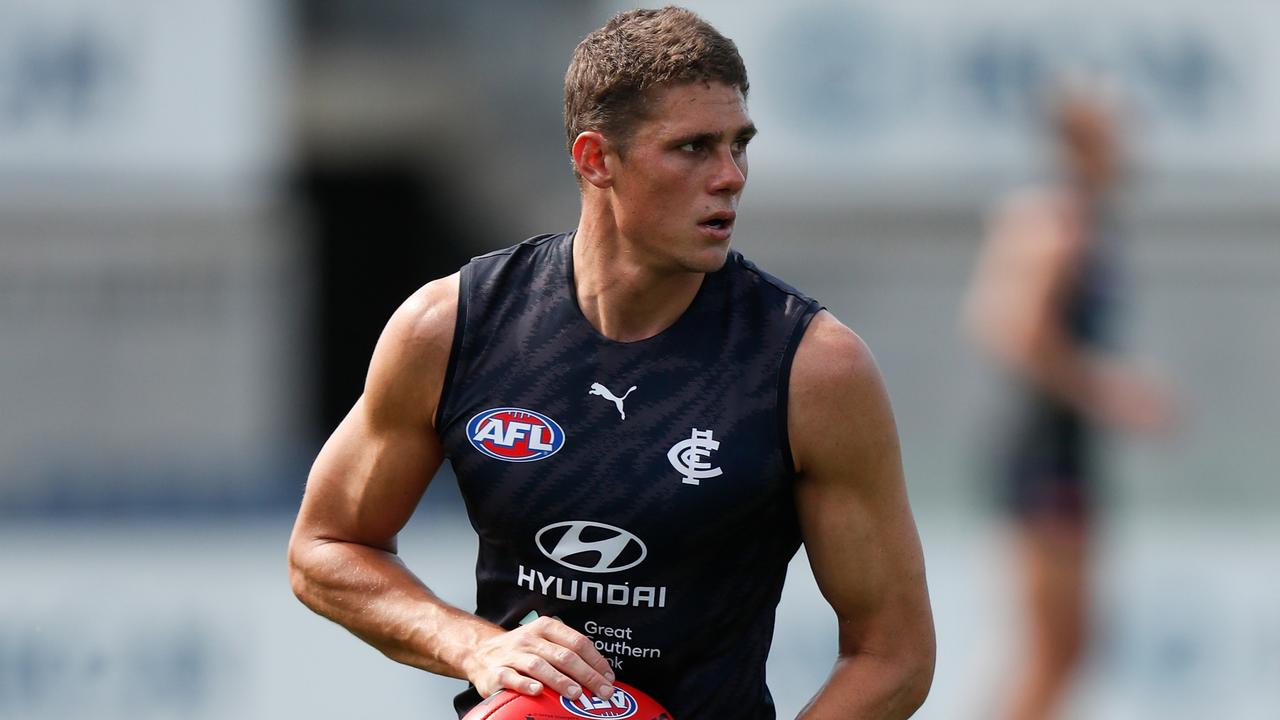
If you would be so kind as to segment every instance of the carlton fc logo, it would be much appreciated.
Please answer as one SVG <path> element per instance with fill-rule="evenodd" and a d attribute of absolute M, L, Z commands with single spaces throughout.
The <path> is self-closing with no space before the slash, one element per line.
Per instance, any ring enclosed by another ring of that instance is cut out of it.
<path fill-rule="evenodd" d="M 559 425 L 548 416 L 527 409 L 507 407 L 487 410 L 475 415 L 467 425 L 467 437 L 475 448 L 489 457 L 509 462 L 530 462 L 547 458 L 562 449 L 565 443 L 565 434 Z"/>
<path fill-rule="evenodd" d="M 588 718 L 629 718 L 635 715 L 638 709 L 638 702 L 631 694 L 620 688 L 615 688 L 612 697 L 605 699 L 584 693 L 574 700 L 566 698 L 561 698 L 561 703 L 564 708 L 577 717 Z"/>

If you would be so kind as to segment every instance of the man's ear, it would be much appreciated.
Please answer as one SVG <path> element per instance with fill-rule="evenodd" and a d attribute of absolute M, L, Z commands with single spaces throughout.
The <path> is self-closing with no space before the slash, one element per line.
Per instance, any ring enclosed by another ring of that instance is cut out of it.
<path fill-rule="evenodd" d="M 594 131 L 584 131 L 578 135 L 572 146 L 572 158 L 579 175 L 587 182 L 600 189 L 611 187 L 613 183 L 612 170 L 607 160 L 609 149 L 608 141 L 601 133 Z"/>

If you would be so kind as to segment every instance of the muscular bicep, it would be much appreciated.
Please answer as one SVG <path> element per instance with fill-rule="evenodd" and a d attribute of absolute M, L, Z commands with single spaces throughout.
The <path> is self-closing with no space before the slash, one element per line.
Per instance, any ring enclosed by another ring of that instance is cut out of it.
<path fill-rule="evenodd" d="M 311 469 L 294 537 L 315 542 L 351 542 L 394 552 L 394 538 L 411 516 L 444 455 L 432 421 L 440 393 L 452 339 L 457 303 L 457 275 L 429 284 L 408 300 L 393 316 L 379 340 L 372 359 L 363 394 L 326 443 Z"/>
<path fill-rule="evenodd" d="M 789 423 L 799 476 L 796 488 L 797 505 L 805 546 L 818 586 L 839 617 L 841 654 L 911 655 L 932 653 L 933 633 L 921 549 L 904 482 L 897 432 L 882 380 L 868 349 L 857 336 L 826 313 L 815 319 L 797 353 L 793 370 Z"/>
<path fill-rule="evenodd" d="M 439 442 L 430 428 L 386 427 L 371 421 L 367 397 L 361 397 L 321 451 L 310 473 L 298 522 L 307 526 L 316 539 L 353 542 L 394 552 L 394 537 L 408 520 L 442 459 Z"/>

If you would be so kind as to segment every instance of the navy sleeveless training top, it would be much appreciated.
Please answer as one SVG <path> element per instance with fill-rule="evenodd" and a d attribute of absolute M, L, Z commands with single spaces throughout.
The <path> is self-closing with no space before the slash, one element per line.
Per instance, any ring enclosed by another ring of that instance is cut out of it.
<path fill-rule="evenodd" d="M 706 276 L 690 306 L 673 325 L 652 338 L 623 344 L 603 336 L 586 320 L 575 299 L 571 234 L 537 236 L 519 245 L 476 258 L 461 271 L 458 320 L 436 424 L 479 539 L 476 614 L 509 629 L 540 615 L 554 616 L 588 636 L 614 667 L 617 677 L 654 696 L 677 718 L 773 719 L 775 714 L 764 672 L 786 567 L 800 545 L 785 411 L 791 361 L 801 336 L 820 306 L 731 251 L 723 268 Z M 481 699 L 472 688 L 455 700 L 459 716 Z"/>

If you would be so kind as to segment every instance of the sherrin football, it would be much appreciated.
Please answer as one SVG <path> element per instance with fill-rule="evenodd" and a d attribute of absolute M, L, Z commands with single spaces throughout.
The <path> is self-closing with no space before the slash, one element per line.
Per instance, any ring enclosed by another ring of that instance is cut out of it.
<path fill-rule="evenodd" d="M 503 690 L 491 695 L 465 715 L 463 720 L 578 720 L 582 718 L 602 718 L 644 720 L 675 720 L 657 701 L 626 683 L 616 682 L 613 696 L 607 699 L 585 694 L 576 699 L 567 699 L 552 691 L 544 689 L 541 694 L 534 696 L 523 695 L 510 690 Z"/>

